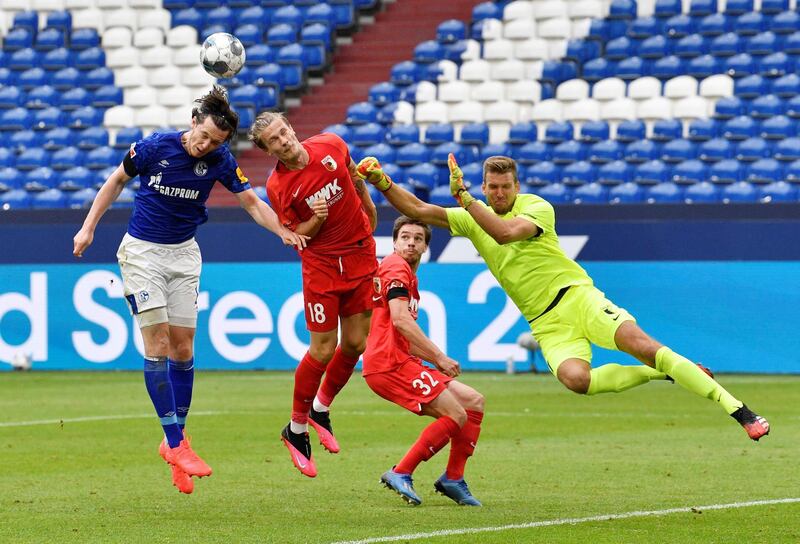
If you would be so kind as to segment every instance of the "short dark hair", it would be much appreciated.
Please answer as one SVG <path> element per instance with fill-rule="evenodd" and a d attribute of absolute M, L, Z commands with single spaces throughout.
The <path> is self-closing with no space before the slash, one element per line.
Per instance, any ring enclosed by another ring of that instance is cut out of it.
<path fill-rule="evenodd" d="M 417 225 L 422 227 L 424 231 L 426 245 L 429 245 L 432 235 L 432 231 L 430 226 L 422 221 L 402 215 L 395 220 L 392 233 L 393 241 L 396 241 L 401 228 L 406 225 Z"/>
<path fill-rule="evenodd" d="M 192 117 L 199 124 L 203 123 L 208 116 L 211 116 L 214 123 L 219 129 L 228 132 L 228 136 L 225 141 L 229 142 L 236 133 L 239 121 L 239 117 L 237 113 L 231 109 L 227 96 L 227 92 L 222 86 L 214 85 L 210 92 L 195 101 L 199 106 L 193 108 L 192 113 Z"/>
<path fill-rule="evenodd" d="M 499 174 L 512 173 L 514 181 L 517 183 L 519 182 L 516 162 L 511 158 L 504 156 L 491 156 L 484 161 L 483 180 L 485 181 L 486 176 L 489 172 Z"/>

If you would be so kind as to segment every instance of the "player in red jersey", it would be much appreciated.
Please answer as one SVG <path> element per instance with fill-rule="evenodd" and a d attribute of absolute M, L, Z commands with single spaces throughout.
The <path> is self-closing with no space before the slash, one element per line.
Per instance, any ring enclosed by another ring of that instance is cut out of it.
<path fill-rule="evenodd" d="M 420 462 L 428 460 L 450 441 L 451 449 L 446 471 L 434 484 L 435 489 L 459 504 L 477 506 L 482 505 L 470 492 L 463 475 L 467 458 L 472 455 L 479 436 L 484 407 L 484 397 L 472 388 L 453 379 L 460 374 L 460 364 L 444 353 L 426 336 L 417 323 L 419 300 L 418 282 L 416 271 L 430 241 L 431 229 L 427 224 L 401 215 L 395 222 L 393 230 L 394 252 L 381 262 L 374 288 L 380 303 L 375 309 L 364 355 L 363 375 L 370 388 L 380 396 L 418 415 L 432 416 L 437 419 L 425 428 L 416 442 L 396 466 L 382 475 L 381 482 L 411 504 L 417 505 L 422 502 L 414 489 L 411 475 Z M 422 365 L 423 359 L 436 365 L 436 369 Z"/>
<path fill-rule="evenodd" d="M 333 434 L 328 410 L 334 398 L 350 378 L 354 367 L 365 348 L 373 305 L 372 284 L 377 265 L 373 232 L 377 222 L 377 213 L 363 180 L 355 175 L 356 167 L 343 140 L 334 134 L 324 133 L 300 142 L 286 118 L 280 113 L 264 112 L 259 114 L 250 129 L 249 138 L 255 145 L 280 161 L 266 183 L 268 196 L 283 225 L 296 232 L 310 237 L 307 247 L 301 252 L 305 317 L 310 336 L 310 347 L 296 369 L 291 421 L 281 432 L 282 440 L 289 450 L 294 464 L 305 476 L 314 477 L 317 471 L 312 457 L 307 427 L 309 423 L 315 428 L 324 447 L 333 454 L 340 450 Z M 341 321 L 341 340 L 337 333 Z"/>

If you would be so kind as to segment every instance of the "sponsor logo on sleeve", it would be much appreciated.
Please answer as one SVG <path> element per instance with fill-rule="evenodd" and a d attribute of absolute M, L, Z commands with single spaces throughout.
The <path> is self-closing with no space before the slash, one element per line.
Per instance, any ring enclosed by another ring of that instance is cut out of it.
<path fill-rule="evenodd" d="M 132 158 L 136 156 L 135 145 L 137 144 L 135 143 L 136 142 L 132 143 L 130 147 L 129 156 Z"/>
<path fill-rule="evenodd" d="M 236 167 L 236 174 L 240 182 L 241 183 L 245 183 L 249 182 L 248 178 L 243 174 L 243 172 L 240 167 Z"/>
<path fill-rule="evenodd" d="M 337 164 L 333 158 L 329 155 L 326 155 L 321 161 L 321 162 L 325 168 L 329 171 L 335 171 L 337 168 Z"/>

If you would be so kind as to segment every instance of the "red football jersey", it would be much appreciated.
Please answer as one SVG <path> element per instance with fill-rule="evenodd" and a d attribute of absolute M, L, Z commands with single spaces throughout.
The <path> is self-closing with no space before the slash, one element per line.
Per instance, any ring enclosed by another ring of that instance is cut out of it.
<path fill-rule="evenodd" d="M 392 288 L 405 288 L 409 293 L 408 307 L 413 319 L 417 321 L 419 304 L 418 279 L 408 263 L 399 255 L 392 253 L 383 259 L 378 268 L 378 273 L 375 283 L 376 292 L 373 299 L 379 298 L 373 311 L 370 330 L 367 340 L 367 348 L 363 355 L 363 375 L 392 371 L 413 357 L 410 352 L 410 342 L 393 326 L 387 295 Z"/>
<path fill-rule="evenodd" d="M 311 204 L 318 198 L 324 198 L 328 205 L 328 216 L 317 234 L 308 242 L 308 246 L 301 254 L 309 253 L 330 256 L 339 256 L 362 250 L 365 245 L 357 243 L 366 239 L 371 240 L 372 231 L 369 220 L 350 176 L 348 167 L 351 160 L 347 146 L 339 136 L 328 132 L 311 137 L 301 143 L 309 155 L 309 163 L 301 170 L 290 170 L 280 161 L 267 181 L 266 188 L 271 205 L 284 225 L 291 229 L 312 217 Z"/>

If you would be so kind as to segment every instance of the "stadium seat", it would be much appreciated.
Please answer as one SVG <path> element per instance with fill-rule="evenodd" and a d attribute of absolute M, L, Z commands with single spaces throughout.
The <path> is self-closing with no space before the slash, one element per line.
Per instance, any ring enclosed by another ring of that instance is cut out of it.
<path fill-rule="evenodd" d="M 759 137 L 752 137 L 740 142 L 737 146 L 735 155 L 736 159 L 745 162 L 753 162 L 769 156 L 771 152 L 771 148 L 767 141 Z"/>
<path fill-rule="evenodd" d="M 379 123 L 373 122 L 355 126 L 352 131 L 351 142 L 360 147 L 366 147 L 385 142 L 386 136 L 386 129 Z"/>
<path fill-rule="evenodd" d="M 787 10 L 774 15 L 769 25 L 769 30 L 779 35 L 786 35 L 791 34 L 800 30 L 800 15 L 795 11 Z"/>
<path fill-rule="evenodd" d="M 712 164 L 709 169 L 709 178 L 711 182 L 719 184 L 728 184 L 740 181 L 744 178 L 745 170 L 742 163 L 735 159 L 726 159 Z"/>
<path fill-rule="evenodd" d="M 791 161 L 800 160 L 800 138 L 796 137 L 790 137 L 777 142 L 774 147 L 774 157 L 781 161 Z M 764 157 L 769 156 L 765 154 Z"/>
<path fill-rule="evenodd" d="M 696 154 L 696 143 L 681 138 L 677 138 L 668 142 L 667 142 L 662 146 L 660 158 L 665 162 L 670 163 L 678 163 L 695 158 Z"/>
<path fill-rule="evenodd" d="M 49 167 L 43 166 L 28 171 L 25 175 L 25 183 L 24 187 L 26 191 L 34 193 L 48 190 L 57 187 L 60 182 L 60 174 Z"/>
<path fill-rule="evenodd" d="M 517 161 L 521 164 L 528 165 L 535 164 L 547 161 L 551 161 L 552 157 L 552 145 L 541 141 L 535 141 L 522 145 L 517 151 Z"/>
<path fill-rule="evenodd" d="M 643 121 L 634 119 L 630 119 L 620 123 L 617 129 L 616 135 L 616 139 L 621 142 L 626 143 L 644 139 L 646 134 L 646 127 Z"/>
<path fill-rule="evenodd" d="M 725 59 L 725 72 L 733 78 L 739 78 L 756 74 L 758 71 L 756 62 L 750 54 L 746 53 L 739 53 Z"/>
<path fill-rule="evenodd" d="M 798 193 L 797 188 L 784 181 L 778 181 L 760 187 L 758 188 L 759 196 L 759 200 L 763 202 L 792 202 L 798 200 Z"/>
<path fill-rule="evenodd" d="M 720 199 L 720 190 L 718 186 L 706 181 L 702 181 L 687 187 L 684 193 L 685 202 L 690 204 L 693 203 L 709 203 L 718 202 Z"/>
<path fill-rule="evenodd" d="M 756 136 L 758 132 L 758 123 L 752 117 L 745 115 L 732 118 L 724 123 L 722 131 L 722 136 L 729 140 L 739 141 Z"/>
<path fill-rule="evenodd" d="M 395 148 L 386 143 L 380 143 L 366 147 L 365 146 L 364 153 L 367 156 L 372 156 L 377 158 L 382 165 L 386 163 L 394 163 L 396 156 L 396 152 Z M 402 180 L 398 180 L 393 177 L 391 178 L 398 182 L 402 182 Z"/>
<path fill-rule="evenodd" d="M 733 32 L 727 32 L 727 33 L 714 37 L 711 42 L 709 49 L 710 54 L 717 58 L 727 58 L 744 52 L 745 46 L 745 41 L 739 38 L 737 34 Z"/>
<path fill-rule="evenodd" d="M 588 153 L 588 158 L 590 162 L 597 164 L 603 164 L 621 159 L 624 154 L 624 145 L 615 140 L 603 140 L 590 146 Z"/>
<path fill-rule="evenodd" d="M 586 159 L 587 151 L 587 145 L 575 140 L 567 140 L 555 145 L 552 152 L 552 161 L 558 165 L 569 164 Z"/>
<path fill-rule="evenodd" d="M 704 142 L 700 146 L 698 154 L 698 158 L 706 162 L 719 162 L 717 161 L 728 159 L 733 157 L 734 147 L 732 143 L 723 138 L 714 138 Z"/>
<path fill-rule="evenodd" d="M 784 172 L 782 163 L 772 158 L 762 158 L 749 165 L 747 176 L 747 180 L 753 183 L 764 184 L 782 180 L 784 177 Z"/>
<path fill-rule="evenodd" d="M 759 193 L 751 183 L 744 181 L 739 181 L 724 187 L 721 192 L 721 198 L 723 202 L 729 203 L 756 202 L 759 196 Z"/>
<path fill-rule="evenodd" d="M 469 124 L 462 126 L 458 142 L 463 145 L 474 145 L 483 146 L 489 144 L 489 126 L 485 123 L 470 123 Z"/>
<path fill-rule="evenodd" d="M 621 160 L 618 160 L 606 163 L 599 167 L 597 171 L 597 182 L 606 185 L 619 185 L 630 182 L 633 178 L 634 166 Z"/>
<path fill-rule="evenodd" d="M 420 138 L 420 133 L 419 128 L 415 125 L 411 124 L 409 125 L 395 125 L 390 128 L 387 137 L 388 143 L 395 146 L 400 146 L 412 143 L 418 142 Z"/>
<path fill-rule="evenodd" d="M 734 24 L 734 32 L 740 35 L 749 36 L 753 36 L 765 30 L 767 26 L 764 16 L 759 11 L 751 11 L 742 14 L 737 17 Z"/>
<path fill-rule="evenodd" d="M 607 187 L 595 182 L 591 182 L 576 188 L 573 192 L 573 202 L 576 204 L 604 204 L 608 202 L 608 197 L 609 189 Z"/>
<path fill-rule="evenodd" d="M 572 202 L 573 198 L 572 189 L 561 183 L 552 183 L 543 187 L 537 191 L 537 194 L 548 201 L 555 204 Z"/>
<path fill-rule="evenodd" d="M 644 201 L 647 192 L 640 186 L 632 182 L 628 182 L 616 186 L 610 189 L 608 195 L 609 203 L 613 204 L 636 203 Z"/>
<path fill-rule="evenodd" d="M 669 40 L 663 35 L 656 35 L 646 39 L 639 45 L 639 56 L 645 59 L 650 59 L 654 60 L 669 56 L 673 53 L 673 42 Z"/>
<path fill-rule="evenodd" d="M 32 195 L 23 189 L 14 189 L 0 194 L 0 209 L 6 210 L 7 209 L 26 209 L 31 207 Z"/>
<path fill-rule="evenodd" d="M 708 166 L 700 160 L 695 159 L 691 159 L 677 164 L 673 168 L 672 181 L 682 185 L 688 185 L 708 180 Z"/>
<path fill-rule="evenodd" d="M 658 120 L 654 123 L 651 138 L 657 141 L 667 142 L 682 137 L 683 133 L 683 126 L 681 122 L 675 119 L 667 119 L 665 120 Z"/>
<path fill-rule="evenodd" d="M 77 191 L 92 187 L 93 179 L 94 179 L 92 173 L 86 168 L 82 166 L 74 166 L 67 169 L 61 173 L 59 184 L 57 188 L 65 192 Z"/>
<path fill-rule="evenodd" d="M 726 120 L 746 113 L 745 105 L 739 97 L 725 97 L 718 100 L 716 104 L 713 117 L 722 120 Z"/>
<path fill-rule="evenodd" d="M 411 143 L 398 148 L 396 156 L 396 163 L 401 166 L 411 166 L 422 163 L 426 163 L 430 157 L 430 151 L 428 147 L 420 143 Z"/>
<path fill-rule="evenodd" d="M 578 161 L 564 166 L 561 173 L 563 183 L 570 186 L 583 186 L 588 184 L 592 184 L 596 182 L 597 169 L 595 165 L 587 161 Z"/>
<path fill-rule="evenodd" d="M 534 122 L 528 121 L 524 121 L 522 122 L 516 123 L 510 127 L 508 142 L 512 144 L 524 144 L 536 140 L 538 136 L 538 130 Z"/>
<path fill-rule="evenodd" d="M 777 115 L 765 120 L 761 124 L 761 137 L 770 140 L 780 140 L 797 135 L 797 122 L 785 115 Z"/>
<path fill-rule="evenodd" d="M 595 120 L 591 121 L 587 121 L 581 126 L 579 140 L 589 143 L 596 143 L 603 140 L 607 140 L 610 136 L 610 128 L 608 122 L 603 120 Z"/>
<path fill-rule="evenodd" d="M 647 187 L 645 197 L 645 201 L 649 203 L 657 203 L 661 204 L 666 203 L 678 203 L 683 202 L 684 196 L 681 187 L 670 181 Z"/>

